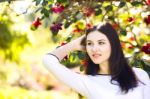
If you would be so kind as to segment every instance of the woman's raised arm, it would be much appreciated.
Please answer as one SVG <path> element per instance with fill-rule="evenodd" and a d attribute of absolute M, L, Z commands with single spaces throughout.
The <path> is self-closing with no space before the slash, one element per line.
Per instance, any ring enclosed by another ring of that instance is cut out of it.
<path fill-rule="evenodd" d="M 88 95 L 87 84 L 88 81 L 87 76 L 76 73 L 73 71 L 62 65 L 59 61 L 61 61 L 63 58 L 64 57 L 71 52 L 77 50 L 84 50 L 83 46 L 80 45 L 80 41 L 84 38 L 85 35 L 84 35 L 80 37 L 79 38 L 74 40 L 67 44 L 56 49 L 51 52 L 49 53 L 51 54 L 46 54 L 43 59 L 43 62 L 46 68 L 59 80 L 68 86 L 75 90 L 79 93 L 83 95 L 83 96 L 87 96 Z"/>
<path fill-rule="evenodd" d="M 59 59 L 60 62 L 65 56 L 71 52 L 76 51 L 76 50 L 81 51 L 86 50 L 83 48 L 85 47 L 80 44 L 82 40 L 85 36 L 85 34 L 80 37 L 62 46 L 56 49 L 49 53 L 56 55 Z"/>

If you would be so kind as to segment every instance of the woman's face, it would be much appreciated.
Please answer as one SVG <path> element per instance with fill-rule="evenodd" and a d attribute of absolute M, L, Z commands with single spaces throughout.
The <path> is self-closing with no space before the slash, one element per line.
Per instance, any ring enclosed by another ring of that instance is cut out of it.
<path fill-rule="evenodd" d="M 86 41 L 86 47 L 87 53 L 91 59 L 95 64 L 102 64 L 106 62 L 107 64 L 108 62 L 108 60 L 110 56 L 111 52 L 111 47 L 110 43 L 108 39 L 105 35 L 98 31 L 94 31 L 90 32 L 87 36 Z"/>

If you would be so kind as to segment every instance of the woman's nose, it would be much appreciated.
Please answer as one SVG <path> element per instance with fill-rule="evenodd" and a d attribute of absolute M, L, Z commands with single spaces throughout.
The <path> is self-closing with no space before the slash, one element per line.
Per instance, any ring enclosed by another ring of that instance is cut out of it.
<path fill-rule="evenodd" d="M 92 49 L 93 52 L 97 52 L 99 49 L 100 48 L 96 45 L 95 44 L 92 48 Z"/>

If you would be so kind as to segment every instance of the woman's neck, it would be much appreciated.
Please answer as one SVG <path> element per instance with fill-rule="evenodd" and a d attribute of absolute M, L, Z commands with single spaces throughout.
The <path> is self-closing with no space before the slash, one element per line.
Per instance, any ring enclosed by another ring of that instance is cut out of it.
<path fill-rule="evenodd" d="M 108 62 L 104 62 L 99 65 L 100 69 L 99 74 L 110 74 L 109 70 L 109 66 Z"/>

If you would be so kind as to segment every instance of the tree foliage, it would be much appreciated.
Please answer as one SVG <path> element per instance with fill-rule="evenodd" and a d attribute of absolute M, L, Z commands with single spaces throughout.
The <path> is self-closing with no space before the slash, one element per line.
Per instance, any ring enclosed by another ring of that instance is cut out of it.
<path fill-rule="evenodd" d="M 67 33 L 66 34 L 61 31 L 65 30 L 69 30 L 70 34 L 66 36 L 64 42 L 70 42 L 74 37 L 78 37 L 80 35 L 84 34 L 87 28 L 91 28 L 94 25 L 96 25 L 104 21 L 109 21 L 118 32 L 125 54 L 130 60 L 130 65 L 142 68 L 146 70 L 150 73 L 149 70 L 149 62 L 144 58 L 147 57 L 149 61 L 150 51 L 149 53 L 150 45 L 149 47 L 150 41 L 149 42 L 150 36 L 150 28 L 149 30 L 150 24 L 150 1 L 148 0 L 143 0 L 139 1 L 135 0 L 114 0 L 110 1 L 104 0 L 34 0 L 37 7 L 37 12 L 40 12 L 40 15 L 37 16 L 37 18 L 41 19 L 36 22 L 40 22 L 45 19 L 49 19 L 51 21 L 49 25 L 48 25 L 52 34 L 54 38 L 57 38 L 57 35 L 66 35 Z M 80 60 L 84 60 L 81 58 L 81 54 L 77 54 L 80 52 L 70 53 L 69 57 L 65 56 L 65 63 L 76 60 L 77 58 Z M 80 61 L 79 63 L 83 65 L 84 63 L 84 66 L 86 62 Z M 32 26 L 36 26 L 34 25 L 32 24 Z M 142 28 L 142 30 L 139 29 Z M 38 24 L 41 25 L 43 24 Z M 69 40 L 67 39 L 70 38 Z"/>
<path fill-rule="evenodd" d="M 33 21 L 31 25 L 31 29 L 35 31 L 35 30 L 39 28 L 40 25 L 44 25 L 48 27 L 52 35 L 52 39 L 56 42 L 60 42 L 61 38 L 62 43 L 60 43 L 60 46 L 71 41 L 73 39 L 85 33 L 86 29 L 90 28 L 95 25 L 99 24 L 101 22 L 105 21 L 109 21 L 117 31 L 120 38 L 123 49 L 126 56 L 129 59 L 132 66 L 137 66 L 146 70 L 148 70 L 149 66 L 149 61 L 150 53 L 149 48 L 150 50 L 150 35 L 150 1 L 148 0 L 111 0 L 113 1 L 105 0 L 32 0 L 35 4 L 35 9 L 33 13 L 37 13 L 35 20 Z M 70 62 L 76 64 L 85 65 L 85 60 L 80 57 L 84 57 L 84 53 L 82 54 L 83 56 L 81 56 L 80 52 L 74 52 L 64 58 L 64 62 L 68 67 L 70 64 Z M 10 38 L 7 43 L 11 42 Z M 9 38 L 12 35 L 8 35 Z M 11 4 L 11 1 L 8 2 Z M 78 61 L 81 60 L 83 61 Z"/>
<path fill-rule="evenodd" d="M 7 59 L 11 61 L 15 61 L 15 62 L 19 63 L 19 61 L 20 55 L 23 50 L 25 46 L 26 45 L 30 44 L 26 33 L 21 34 L 20 31 L 17 31 L 13 29 L 13 26 L 15 23 L 12 17 L 12 15 L 14 14 L 10 13 L 9 9 L 7 9 L 7 6 L 4 6 L 5 4 L 3 5 L 4 7 L 4 9 L 3 7 L 0 13 L 0 50 L 1 56 L 7 60 Z"/>

